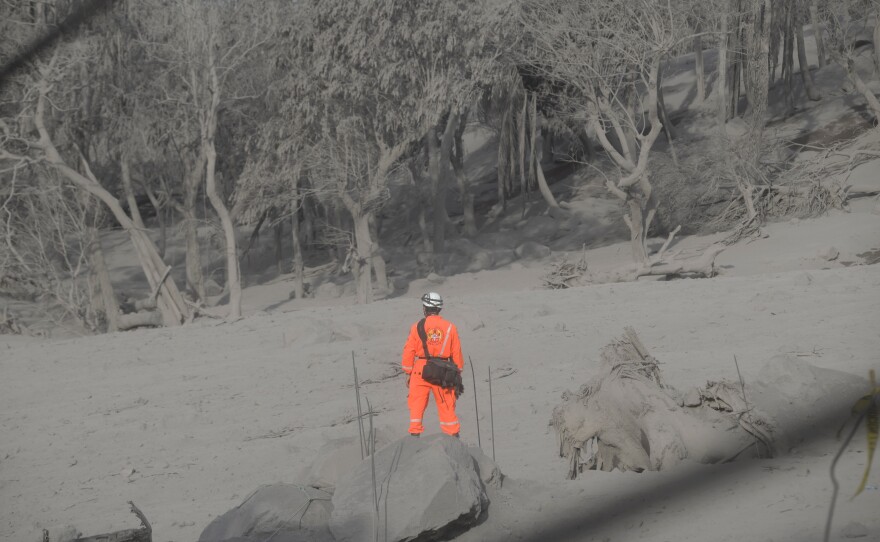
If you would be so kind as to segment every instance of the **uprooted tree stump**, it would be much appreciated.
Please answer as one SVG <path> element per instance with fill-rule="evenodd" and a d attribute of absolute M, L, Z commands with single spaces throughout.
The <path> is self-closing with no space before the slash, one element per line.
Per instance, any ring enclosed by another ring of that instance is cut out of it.
<path fill-rule="evenodd" d="M 570 460 L 568 477 L 574 479 L 582 470 L 627 471 L 662 470 L 689 458 L 704 463 L 725 462 L 749 452 L 759 456 L 772 455 L 770 426 L 738 396 L 736 387 L 728 383 L 711 383 L 687 406 L 681 395 L 662 381 L 659 363 L 647 351 L 632 328 L 625 328 L 624 336 L 602 349 L 600 374 L 582 387 L 577 393 L 566 391 L 563 395 L 563 403 L 554 409 L 551 424 L 556 430 L 559 440 L 559 453 Z"/>

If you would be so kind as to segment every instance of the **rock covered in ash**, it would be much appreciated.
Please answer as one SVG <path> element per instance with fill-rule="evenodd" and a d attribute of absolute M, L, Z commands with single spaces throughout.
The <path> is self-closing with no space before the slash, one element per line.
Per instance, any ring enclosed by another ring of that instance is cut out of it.
<path fill-rule="evenodd" d="M 198 542 L 261 542 L 271 537 L 272 542 L 332 542 L 333 539 L 328 528 L 332 507 L 329 493 L 314 488 L 292 484 L 280 483 L 260 487 L 238 506 L 213 520 L 202 532 Z"/>
<path fill-rule="evenodd" d="M 500 472 L 488 465 L 492 460 L 477 461 L 466 446 L 458 439 L 444 435 L 433 435 L 421 438 L 405 437 L 375 452 L 375 486 L 379 501 L 378 526 L 373 481 L 373 463 L 369 458 L 360 463 L 356 470 L 338 482 L 333 498 L 334 510 L 330 520 L 330 530 L 338 542 L 373 541 L 374 528 L 378 528 L 381 540 L 398 541 L 413 541 L 447 539 L 465 531 L 475 524 L 487 509 L 488 498 L 481 474 L 491 483 L 500 482 Z"/>

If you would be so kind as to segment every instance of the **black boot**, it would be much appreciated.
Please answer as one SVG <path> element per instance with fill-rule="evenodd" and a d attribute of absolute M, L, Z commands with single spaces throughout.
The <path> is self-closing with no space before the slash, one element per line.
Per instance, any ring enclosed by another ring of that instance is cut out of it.
<path fill-rule="evenodd" d="M 410 433 L 410 436 L 417 438 L 421 437 L 420 436 L 420 434 L 416 433 Z"/>

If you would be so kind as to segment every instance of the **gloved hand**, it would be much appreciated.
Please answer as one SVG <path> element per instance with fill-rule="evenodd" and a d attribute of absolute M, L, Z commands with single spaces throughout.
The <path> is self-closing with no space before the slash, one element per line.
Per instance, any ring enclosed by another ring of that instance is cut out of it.
<path fill-rule="evenodd" d="M 410 385 L 411 375 L 407 375 L 406 379 L 405 384 L 407 388 L 408 389 Z"/>

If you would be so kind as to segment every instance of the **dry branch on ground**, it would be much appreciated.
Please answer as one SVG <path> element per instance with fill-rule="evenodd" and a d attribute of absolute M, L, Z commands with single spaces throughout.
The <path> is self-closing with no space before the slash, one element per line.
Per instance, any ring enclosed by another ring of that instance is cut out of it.
<path fill-rule="evenodd" d="M 152 542 L 152 527 L 143 512 L 131 501 L 128 501 L 132 513 L 136 515 L 141 522 L 141 527 L 136 529 L 127 529 L 113 532 L 90 536 L 74 538 L 71 542 Z M 48 531 L 43 530 L 43 542 L 50 542 Z"/>
<path fill-rule="evenodd" d="M 556 264 L 544 279 L 546 288 L 559 289 L 583 285 L 634 281 L 643 276 L 667 276 L 712 277 L 716 274 L 715 259 L 726 247 L 722 244 L 712 244 L 698 257 L 678 260 L 676 252 L 667 257 L 666 253 L 674 237 L 681 228 L 677 227 L 669 236 L 659 251 L 643 263 L 637 262 L 606 272 L 589 272 L 585 254 L 576 264 L 564 260 Z"/>

